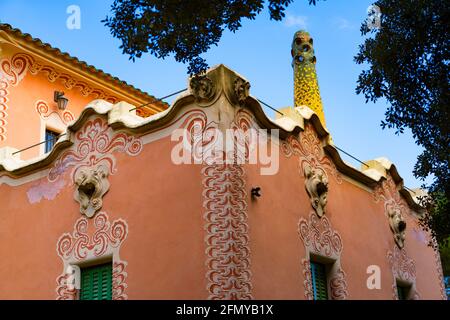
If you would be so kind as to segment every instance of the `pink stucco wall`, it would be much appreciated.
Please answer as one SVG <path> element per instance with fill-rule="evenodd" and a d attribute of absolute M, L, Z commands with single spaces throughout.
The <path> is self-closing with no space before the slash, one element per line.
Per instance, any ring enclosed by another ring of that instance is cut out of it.
<path fill-rule="evenodd" d="M 205 179 L 205 165 L 174 165 L 170 156 L 175 143 L 166 135 L 146 144 L 142 143 L 141 150 L 132 154 L 118 151 L 93 153 L 98 158 L 104 157 L 112 159 L 115 170 L 108 177 L 111 187 L 104 197 L 101 211 L 106 213 L 111 223 L 120 218 L 128 225 L 127 236 L 120 244 L 120 259 L 127 262 L 124 295 L 129 299 L 206 299 L 215 295 L 214 284 L 209 272 L 215 268 L 207 237 L 212 232 L 205 216 L 208 185 Z M 299 221 L 304 218 L 307 222 L 313 210 L 305 187 L 305 179 L 299 168 L 299 157 L 287 156 L 281 152 L 279 170 L 276 175 L 260 176 L 259 165 L 243 165 L 239 174 L 241 194 L 229 189 L 222 196 L 224 203 L 217 203 L 217 213 L 239 213 L 230 219 L 240 227 L 234 229 L 237 264 L 241 272 L 248 272 L 248 277 L 235 277 L 245 285 L 251 285 L 245 291 L 246 298 L 267 299 L 305 299 L 305 275 L 302 260 L 306 255 L 305 246 L 299 234 Z M 52 299 L 56 297 L 57 279 L 64 270 L 62 258 L 58 256 L 57 243 L 64 233 L 73 234 L 76 221 L 82 217 L 79 205 L 74 199 L 72 172 L 81 162 L 75 162 L 63 172 L 56 182 L 50 182 L 48 170 L 55 167 L 68 151 L 77 151 L 78 137 L 75 132 L 72 136 L 74 145 L 64 151 L 48 166 L 36 171 L 42 173 L 42 178 L 37 179 L 27 175 L 20 178 L 20 185 L 0 184 L 0 299 Z M 384 201 L 376 201 L 373 191 L 347 179 L 333 167 L 327 167 L 329 190 L 326 218 L 343 243 L 339 264 L 345 273 L 345 299 L 393 299 L 393 272 L 387 256 L 396 246 L 384 209 Z M 421 231 L 413 215 L 408 215 L 406 241 L 403 251 L 414 264 L 416 289 L 421 299 L 441 299 L 441 285 L 435 253 L 427 244 L 428 235 Z M 369 275 L 366 271 L 371 264 L 381 267 L 381 289 L 369 290 L 365 284 Z M 117 131 L 109 127 L 107 131 L 111 142 L 120 132 L 140 140 L 159 133 L 139 134 Z M 249 193 L 254 185 L 262 188 L 262 196 L 254 200 Z M 95 233 L 94 218 L 88 220 L 88 235 Z M 181 118 L 187 109 L 180 108 L 175 119 Z M 86 123 L 95 119 L 105 119 L 103 115 L 93 115 Z M 235 211 L 237 200 L 244 205 Z M 219 287 L 228 298 L 225 286 Z M 0 171 L 0 178 L 9 173 Z M 84 125 L 79 131 L 88 130 Z M 231 211 L 222 209 L 227 205 Z M 339 181 L 334 177 L 340 175 Z"/>

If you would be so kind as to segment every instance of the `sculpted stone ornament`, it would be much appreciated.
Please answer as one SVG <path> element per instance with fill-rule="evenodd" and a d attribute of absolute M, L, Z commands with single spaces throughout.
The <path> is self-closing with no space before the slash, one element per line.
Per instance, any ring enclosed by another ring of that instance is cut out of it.
<path fill-rule="evenodd" d="M 76 172 L 75 177 L 75 183 L 76 189 L 74 195 L 75 200 L 80 203 L 80 212 L 90 218 L 94 216 L 96 212 L 100 210 L 102 206 L 102 199 L 103 197 L 109 189 L 110 185 L 107 179 L 109 171 L 104 165 L 99 165 L 94 168 L 83 168 Z"/>
<path fill-rule="evenodd" d="M 202 107 L 207 107 L 211 106 L 218 101 L 221 97 L 227 99 L 229 104 L 236 106 L 243 106 L 247 100 L 250 94 L 250 83 L 245 79 L 222 64 L 206 71 L 204 74 L 195 75 L 190 78 L 189 83 L 190 95 L 194 97 L 196 104 Z"/>
<path fill-rule="evenodd" d="M 215 91 L 215 86 L 213 82 L 210 78 L 205 75 L 201 76 L 195 76 L 191 79 L 190 84 L 190 86 L 192 93 L 195 97 L 198 103 L 199 102 L 206 102 L 211 99 L 214 95 Z"/>
<path fill-rule="evenodd" d="M 400 249 L 403 248 L 406 234 L 405 229 L 406 231 L 406 223 L 404 219 L 401 214 L 400 209 L 391 208 L 389 209 L 388 210 L 388 215 L 390 227 L 392 231 L 394 234 L 394 239 L 396 243 Z"/>
<path fill-rule="evenodd" d="M 238 101 L 241 106 L 245 101 L 249 95 L 250 85 L 250 83 L 241 78 L 237 78 L 234 82 L 234 91 Z"/>
<path fill-rule="evenodd" d="M 321 217 L 325 214 L 325 208 L 327 203 L 328 185 L 328 180 L 326 176 L 323 171 L 319 169 L 315 169 L 308 165 L 304 165 L 304 172 L 306 180 L 305 185 L 306 189 L 311 200 L 311 204 L 318 216 Z"/>

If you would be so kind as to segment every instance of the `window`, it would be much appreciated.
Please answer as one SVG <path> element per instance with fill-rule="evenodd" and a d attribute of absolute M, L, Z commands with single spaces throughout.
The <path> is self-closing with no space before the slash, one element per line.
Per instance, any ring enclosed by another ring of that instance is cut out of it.
<path fill-rule="evenodd" d="M 107 264 L 98 265 L 93 267 L 83 268 L 81 270 L 81 279 L 80 300 L 112 300 L 112 263 L 105 263 Z"/>
<path fill-rule="evenodd" d="M 398 299 L 401 300 L 407 300 L 409 295 L 410 287 L 411 286 L 407 285 L 397 282 L 397 291 Z"/>
<path fill-rule="evenodd" d="M 314 300 L 328 300 L 328 291 L 327 280 L 326 265 L 321 263 L 311 262 L 311 270 L 312 284 L 313 290 Z"/>
<path fill-rule="evenodd" d="M 51 151 L 56 142 L 59 135 L 59 134 L 55 132 L 48 129 L 46 129 L 45 134 L 45 153 L 47 153 Z"/>

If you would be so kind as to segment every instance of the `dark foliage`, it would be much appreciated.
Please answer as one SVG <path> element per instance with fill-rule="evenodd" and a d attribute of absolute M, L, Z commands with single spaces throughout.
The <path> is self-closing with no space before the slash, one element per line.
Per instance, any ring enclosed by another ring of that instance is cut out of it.
<path fill-rule="evenodd" d="M 206 52 L 213 45 L 217 45 L 225 28 L 235 33 L 241 26 L 241 21 L 246 18 L 253 20 L 262 10 L 265 4 L 264 0 L 166 0 L 115 0 L 111 8 L 112 16 L 102 21 L 109 27 L 113 36 L 121 40 L 122 44 L 120 48 L 133 59 L 141 57 L 143 53 L 149 52 L 160 59 L 173 54 L 176 61 L 189 64 L 188 73 L 195 74 L 206 70 L 207 63 L 200 55 Z M 276 20 L 282 20 L 285 15 L 284 10 L 293 0 L 267 0 L 271 19 Z M 317 0 L 308 0 L 309 4 L 315 4 Z"/>
<path fill-rule="evenodd" d="M 418 178 L 424 179 L 430 176 L 434 178 L 432 184 L 427 186 L 430 197 L 423 198 L 423 205 L 428 208 L 429 214 L 421 221 L 423 226 L 430 229 L 440 244 L 444 244 L 449 236 L 450 224 L 449 206 L 450 188 L 449 162 L 450 158 L 449 115 L 449 41 L 448 34 L 450 18 L 450 7 L 447 0 L 380 0 L 374 3 L 381 9 L 381 29 L 371 31 L 364 23 L 361 28 L 362 35 L 370 35 L 361 46 L 355 59 L 358 64 L 368 64 L 369 69 L 361 73 L 358 80 L 357 93 L 364 94 L 367 100 L 375 101 L 380 98 L 385 98 L 390 104 L 385 114 L 385 120 L 381 122 L 382 127 L 393 128 L 399 134 L 406 128 L 410 128 L 416 142 L 425 149 L 419 156 L 413 174 Z"/>

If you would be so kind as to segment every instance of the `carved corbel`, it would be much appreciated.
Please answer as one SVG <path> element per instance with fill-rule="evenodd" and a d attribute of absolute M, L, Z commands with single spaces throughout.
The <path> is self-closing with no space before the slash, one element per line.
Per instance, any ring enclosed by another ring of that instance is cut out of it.
<path fill-rule="evenodd" d="M 191 91 L 195 98 L 197 103 L 201 105 L 206 105 L 211 102 L 211 101 L 215 95 L 216 88 L 214 82 L 209 77 L 205 75 L 195 76 L 191 78 L 190 83 L 190 87 Z"/>
<path fill-rule="evenodd" d="M 400 249 L 403 248 L 406 235 L 406 223 L 399 209 L 397 208 L 391 208 L 387 209 L 390 227 L 394 235 L 394 239 L 396 243 Z"/>
<path fill-rule="evenodd" d="M 234 82 L 234 93 L 238 102 L 240 105 L 244 104 L 248 96 L 249 96 L 250 84 L 249 82 L 241 78 L 237 78 Z"/>
<path fill-rule="evenodd" d="M 328 180 L 326 174 L 321 169 L 317 169 L 313 168 L 309 165 L 305 165 L 304 168 L 305 182 L 305 186 L 308 194 L 310 198 L 311 204 L 315 211 L 318 216 L 321 217 L 326 213 L 325 210 L 327 202 L 328 186 Z"/>
<path fill-rule="evenodd" d="M 110 185 L 107 178 L 109 173 L 108 169 L 104 165 L 99 165 L 93 168 L 81 168 L 75 175 L 75 188 L 74 198 L 80 205 L 80 212 L 90 218 L 94 216 L 96 212 L 100 210 L 102 206 L 102 199 L 103 197 L 109 189 Z"/>

